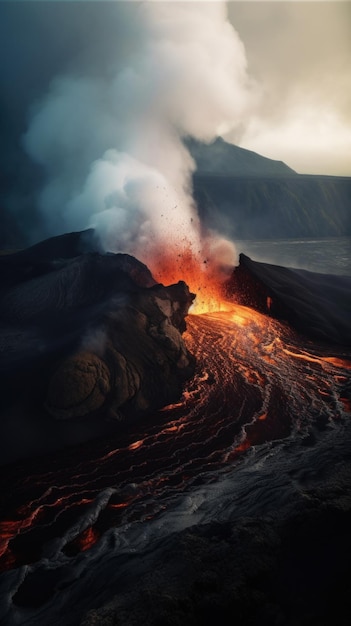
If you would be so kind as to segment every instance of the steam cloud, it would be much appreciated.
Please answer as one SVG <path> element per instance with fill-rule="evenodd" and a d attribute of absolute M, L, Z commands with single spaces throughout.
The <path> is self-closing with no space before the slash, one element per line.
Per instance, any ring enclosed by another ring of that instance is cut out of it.
<path fill-rule="evenodd" d="M 219 134 L 234 128 L 247 116 L 251 106 L 253 89 L 247 74 L 245 50 L 236 32 L 228 21 L 225 3 L 176 3 L 147 3 L 116 3 L 112 14 L 116 22 L 116 37 L 103 68 L 88 63 L 88 50 L 72 67 L 71 71 L 54 79 L 49 91 L 37 106 L 25 138 L 25 146 L 29 155 L 47 170 L 47 182 L 40 195 L 39 205 L 52 234 L 94 226 L 98 230 L 104 249 L 132 253 L 147 263 L 161 245 L 188 243 L 196 255 L 201 248 L 201 229 L 192 197 L 191 177 L 195 164 L 183 142 L 184 138 L 190 137 L 209 142 Z M 228 255 L 228 248 L 221 243 L 211 246 L 217 252 Z"/>

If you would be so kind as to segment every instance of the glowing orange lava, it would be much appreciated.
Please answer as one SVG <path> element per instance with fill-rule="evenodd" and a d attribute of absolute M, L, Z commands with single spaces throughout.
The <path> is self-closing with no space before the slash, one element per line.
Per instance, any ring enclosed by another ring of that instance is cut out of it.
<path fill-rule="evenodd" d="M 129 451 L 138 449 L 139 448 L 143 445 L 144 441 L 142 440 L 137 440 L 128 446 L 128 449 Z"/>
<path fill-rule="evenodd" d="M 78 536 L 74 542 L 81 552 L 85 551 L 91 548 L 99 539 L 100 535 L 96 529 L 92 527 L 89 527 Z"/>
<path fill-rule="evenodd" d="M 148 420 L 141 420 L 140 428 L 98 446 L 93 454 L 90 447 L 86 457 L 68 454 L 56 471 L 49 459 L 32 474 L 15 466 L 2 478 L 6 489 L 18 494 L 9 509 L 4 498 L 0 518 L 0 571 L 10 570 L 51 557 L 52 546 L 68 523 L 71 529 L 67 536 L 73 538 L 61 550 L 70 558 L 93 547 L 109 528 L 124 526 L 152 519 L 167 508 L 176 493 L 185 492 L 194 479 L 206 482 L 206 477 L 231 466 L 247 451 L 262 444 L 308 433 L 327 423 L 345 422 L 350 419 L 351 407 L 349 385 L 351 361 L 342 349 L 329 354 L 325 347 L 307 343 L 287 326 L 269 316 L 234 302 L 225 302 L 226 310 L 213 310 L 223 304 L 220 289 L 207 289 L 208 274 L 190 257 L 187 276 L 191 289 L 197 291 L 197 285 L 205 284 L 209 299 L 201 303 L 203 315 L 188 315 L 184 340 L 197 361 L 194 377 L 188 381 L 180 399 L 164 408 Z M 168 272 L 166 262 L 157 276 L 167 284 L 182 278 L 183 269 L 176 268 L 173 274 Z M 96 499 L 106 489 L 110 494 L 104 502 Z M 100 511 L 96 520 L 92 521 L 92 510 Z"/>
<path fill-rule="evenodd" d="M 264 333 L 268 324 L 268 318 L 261 313 L 255 310 L 233 302 L 225 301 L 226 307 L 221 313 L 220 317 L 228 322 L 233 324 L 233 329 L 237 326 L 236 330 L 244 328 L 247 328 L 251 333 L 250 340 L 256 342 L 260 342 L 263 338 L 257 334 L 257 328 L 261 328 Z M 267 348 L 271 351 L 275 343 L 279 341 L 279 337 L 277 335 Z"/>
<path fill-rule="evenodd" d="M 153 275 L 157 281 L 165 285 L 173 284 L 183 280 L 188 286 L 191 292 L 195 294 L 196 298 L 191 308 L 191 312 L 197 314 L 218 311 L 227 311 L 232 308 L 232 304 L 226 301 L 223 296 L 222 287 L 222 283 L 226 276 L 224 266 L 220 266 L 211 258 L 211 254 L 206 254 L 206 245 L 196 254 L 193 253 L 190 245 L 186 243 L 183 247 L 177 244 L 169 247 L 167 251 L 163 251 L 149 262 Z"/>

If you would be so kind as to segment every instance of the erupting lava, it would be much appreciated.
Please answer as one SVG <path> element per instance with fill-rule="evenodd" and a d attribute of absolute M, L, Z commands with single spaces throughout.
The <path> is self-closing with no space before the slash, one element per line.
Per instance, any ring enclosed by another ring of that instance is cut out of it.
<path fill-rule="evenodd" d="M 199 314 L 217 311 L 231 311 L 232 303 L 226 301 L 223 296 L 222 283 L 228 276 L 228 271 L 232 271 L 234 263 L 234 249 L 232 244 L 224 240 L 213 238 L 207 238 L 201 245 L 201 250 L 194 252 L 190 243 L 171 244 L 167 250 L 154 257 L 150 263 L 153 275 L 156 280 L 166 285 L 172 284 L 181 280 L 186 282 L 190 290 L 197 296 L 191 308 L 192 313 Z"/>

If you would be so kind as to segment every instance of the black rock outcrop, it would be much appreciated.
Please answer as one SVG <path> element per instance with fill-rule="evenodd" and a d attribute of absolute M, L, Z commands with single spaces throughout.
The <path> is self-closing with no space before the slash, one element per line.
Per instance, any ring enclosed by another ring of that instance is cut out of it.
<path fill-rule="evenodd" d="M 181 338 L 186 325 L 184 319 L 194 298 L 184 281 L 167 287 L 156 283 L 147 267 L 131 256 L 124 254 L 102 254 L 94 250 L 94 238 L 92 232 L 73 233 L 48 240 L 21 252 L 0 257 L 0 354 L 1 396 L 6 409 L 1 422 L 7 433 L 11 428 L 11 407 L 21 399 L 21 407 L 15 410 L 42 415 L 45 421 L 95 419 L 100 425 L 106 420 L 132 418 L 175 401 L 181 395 L 183 382 L 194 373 L 194 361 Z M 60 427 L 51 425 L 52 432 Z"/>
<path fill-rule="evenodd" d="M 289 268 L 254 261 L 244 254 L 240 254 L 239 266 L 235 268 L 231 277 L 226 284 L 226 292 L 229 297 L 234 297 L 237 302 L 278 318 L 287 321 L 300 332 L 312 338 L 347 346 L 351 346 L 351 277 L 316 273 L 305 270 Z"/>

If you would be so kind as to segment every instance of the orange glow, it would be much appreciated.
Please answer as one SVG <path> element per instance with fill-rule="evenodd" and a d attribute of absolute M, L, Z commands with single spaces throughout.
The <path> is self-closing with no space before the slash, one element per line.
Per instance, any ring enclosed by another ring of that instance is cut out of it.
<path fill-rule="evenodd" d="M 69 502 L 72 496 L 68 495 L 55 499 L 52 503 L 47 503 L 36 507 L 36 501 L 31 502 L 25 507 L 19 507 L 16 514 L 21 514 L 21 519 L 17 520 L 4 520 L 0 522 L 0 572 L 15 564 L 16 560 L 8 551 L 10 542 L 18 535 L 38 522 L 42 516 L 45 510 L 61 506 L 65 501 Z M 83 498 L 75 503 L 78 505 L 83 505 L 91 503 L 93 499 Z M 47 496 L 50 490 L 46 491 Z"/>
<path fill-rule="evenodd" d="M 237 459 L 238 455 L 242 453 L 247 451 L 251 446 L 252 445 L 250 441 L 246 435 L 244 440 L 238 445 L 233 449 L 228 452 L 227 453 L 224 458 L 225 458 L 226 463 L 229 463 L 236 459 Z"/>
<path fill-rule="evenodd" d="M 338 367 L 349 369 L 351 369 L 351 362 L 346 360 L 335 357 L 323 357 L 323 361 L 330 363 Z"/>
<path fill-rule="evenodd" d="M 251 447 L 251 444 L 249 440 L 247 439 L 245 439 L 240 445 L 236 447 L 234 451 L 235 453 L 239 453 L 243 452 L 247 450 Z"/>
<path fill-rule="evenodd" d="M 206 244 L 203 245 L 204 250 L 198 251 L 197 255 L 192 252 L 190 243 L 186 243 L 181 247 L 176 244 L 169 247 L 167 251 L 163 251 L 149 262 L 154 278 L 159 282 L 165 285 L 173 284 L 183 280 L 188 286 L 191 292 L 195 294 L 196 298 L 191 308 L 192 313 L 199 314 L 214 311 L 224 311 L 232 309 L 231 303 L 225 301 L 222 291 L 221 285 L 226 276 L 223 270 L 216 261 L 211 260 L 211 255 L 206 253 Z"/>
<path fill-rule="evenodd" d="M 179 403 L 170 404 L 165 406 L 160 409 L 159 408 L 160 412 L 166 412 L 173 409 L 183 406 L 183 403 L 181 402 L 177 402 Z"/>
<path fill-rule="evenodd" d="M 40 509 L 36 508 L 31 514 L 28 518 L 19 520 L 5 520 L 0 523 L 0 557 L 3 557 L 7 551 L 10 540 L 12 539 L 24 529 L 30 527 L 37 516 Z"/>
<path fill-rule="evenodd" d="M 128 450 L 130 451 L 135 450 L 139 448 L 143 445 L 144 441 L 145 440 L 137 440 L 128 446 Z"/>
<path fill-rule="evenodd" d="M 335 357 L 323 357 L 311 356 L 310 354 L 302 353 L 297 353 L 285 348 L 284 347 L 283 352 L 288 355 L 299 359 L 313 363 L 318 363 L 322 365 L 325 363 L 333 365 L 340 368 L 351 369 L 351 362 L 346 360 Z"/>
<path fill-rule="evenodd" d="M 266 330 L 269 323 L 270 319 L 261 313 L 255 310 L 245 306 L 236 304 L 233 302 L 224 301 L 225 308 L 219 311 L 220 315 L 215 318 L 221 318 L 228 322 L 233 322 L 234 325 L 243 328 L 247 328 L 250 334 L 250 338 L 258 344 L 262 338 L 256 336 L 257 328 L 252 328 L 253 323 L 257 327 L 259 327 L 263 330 Z M 267 351 L 271 351 L 275 343 L 280 341 L 277 336 L 270 345 L 267 345 Z"/>
<path fill-rule="evenodd" d="M 238 462 L 253 446 L 287 437 L 297 429 L 314 427 L 314 412 L 329 421 L 347 420 L 351 413 L 351 400 L 348 396 L 348 385 L 351 363 L 342 351 L 329 353 L 321 346 L 311 344 L 311 353 L 305 342 L 286 325 L 269 316 L 235 303 L 225 303 L 228 309 L 217 311 L 208 309 L 204 315 L 189 315 L 184 340 L 198 362 L 194 377 L 186 385 L 179 401 L 163 408 L 164 416 L 141 424 L 141 431 L 134 431 L 116 447 L 105 446 L 88 461 L 80 460 L 78 466 L 74 457 L 63 469 L 22 477 L 28 491 L 20 489 L 25 501 L 13 511 L 13 521 L 6 519 L 0 522 L 0 571 L 36 562 L 45 551 L 45 544 L 55 537 L 62 519 L 86 519 L 85 526 L 93 524 L 80 533 L 74 524 L 74 539 L 64 546 L 63 552 L 71 557 L 94 546 L 108 527 L 153 518 L 168 505 L 168 497 L 178 490 L 184 492 L 195 476 Z M 111 500 L 104 501 L 106 512 L 96 522 L 92 522 L 89 504 L 94 503 L 104 487 L 111 488 Z M 308 406 L 313 406 L 311 422 L 308 413 Z M 179 276 L 168 276 L 167 284 Z M 17 468 L 13 480 L 18 481 Z M 125 493 L 122 485 L 129 486 Z"/>
<path fill-rule="evenodd" d="M 92 527 L 89 527 L 79 535 L 74 543 L 79 547 L 80 551 L 85 551 L 92 547 L 96 543 L 100 536 L 97 530 Z"/>
<path fill-rule="evenodd" d="M 350 412 L 351 414 L 351 400 L 347 398 L 343 397 L 340 397 L 340 400 L 343 406 L 345 412 Z"/>
<path fill-rule="evenodd" d="M 123 509 L 127 507 L 129 503 L 130 502 L 121 502 L 123 503 L 113 504 L 109 503 L 108 506 L 108 508 L 113 509 Z"/>
<path fill-rule="evenodd" d="M 162 434 L 165 433 L 179 432 L 178 431 L 179 427 L 175 425 L 173 426 L 171 426 L 162 430 Z"/>

